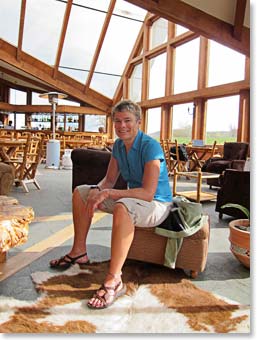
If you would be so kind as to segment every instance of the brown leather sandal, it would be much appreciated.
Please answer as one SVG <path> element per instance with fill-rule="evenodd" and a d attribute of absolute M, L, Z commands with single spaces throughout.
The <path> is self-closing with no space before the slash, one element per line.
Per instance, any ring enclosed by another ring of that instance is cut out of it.
<path fill-rule="evenodd" d="M 100 288 L 95 293 L 92 298 L 98 299 L 101 303 L 101 305 L 100 306 L 96 306 L 89 302 L 88 302 L 87 306 L 91 309 L 104 309 L 108 307 L 114 303 L 117 298 L 125 294 L 126 292 L 126 285 L 121 282 L 123 281 L 119 281 L 115 286 L 107 286 L 103 283 Z M 115 278 L 121 275 L 122 274 L 114 274 L 110 273 L 108 274 L 112 276 Z M 99 295 L 100 291 L 104 291 L 105 292 L 103 295 Z M 122 285 L 122 289 L 119 289 L 121 285 Z M 111 297 L 110 301 L 107 300 Z"/>
<path fill-rule="evenodd" d="M 87 255 L 87 252 L 75 257 L 71 257 L 71 256 L 67 254 L 64 256 L 56 260 L 52 260 L 49 264 L 51 268 L 62 269 L 67 269 L 71 266 L 77 263 L 77 264 L 81 265 L 85 265 L 89 263 L 89 259 L 87 262 L 83 263 L 78 263 L 77 260 Z"/>

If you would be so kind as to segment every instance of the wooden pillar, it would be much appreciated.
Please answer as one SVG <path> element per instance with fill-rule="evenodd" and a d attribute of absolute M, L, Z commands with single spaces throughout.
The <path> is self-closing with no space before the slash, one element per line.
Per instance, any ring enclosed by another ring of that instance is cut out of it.
<path fill-rule="evenodd" d="M 206 113 L 207 115 L 206 106 L 206 99 L 202 98 L 194 99 L 194 111 L 192 127 L 192 139 L 206 139 L 206 118 L 207 120 Z M 208 81 L 208 76 L 209 54 L 209 40 L 206 38 L 201 36 L 200 39 L 199 61 L 198 66 L 198 90 L 206 88 Z"/>
<path fill-rule="evenodd" d="M 241 91 L 240 92 L 239 113 L 238 125 L 237 140 L 239 142 L 246 142 L 250 143 L 250 90 L 243 90 Z"/>
<path fill-rule="evenodd" d="M 171 139 L 171 112 L 170 105 L 162 105 L 161 110 L 161 124 L 160 139 Z"/>
<path fill-rule="evenodd" d="M 123 88 L 123 97 L 124 99 L 129 98 L 129 81 L 127 76 L 124 76 L 122 90 Z"/>
<path fill-rule="evenodd" d="M 148 99 L 148 93 L 149 73 L 149 61 L 144 55 L 143 59 L 142 68 L 142 95 L 141 97 L 142 101 Z M 144 26 L 143 45 L 143 54 L 149 50 L 150 24 L 148 21 Z"/>
<path fill-rule="evenodd" d="M 202 98 L 198 98 L 200 99 L 195 99 L 194 103 L 195 105 L 194 115 L 193 119 L 192 136 L 192 140 L 195 139 L 205 139 L 206 131 L 206 100 Z"/>
<path fill-rule="evenodd" d="M 107 120 L 107 132 L 108 136 L 110 139 L 114 139 L 115 135 L 114 128 L 111 116 L 111 114 L 108 114 L 106 118 Z"/>

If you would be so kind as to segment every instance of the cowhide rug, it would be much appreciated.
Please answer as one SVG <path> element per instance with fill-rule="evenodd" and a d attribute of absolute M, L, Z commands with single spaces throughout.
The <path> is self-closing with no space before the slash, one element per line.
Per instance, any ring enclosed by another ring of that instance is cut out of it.
<path fill-rule="evenodd" d="M 35 301 L 31 302 L 7 298 L 2 296 L 0 300 L 0 333 L 7 333 L 195 333 L 199 332 L 206 333 L 250 333 L 250 311 L 248 306 L 241 306 L 235 302 L 226 300 L 211 293 L 198 288 L 179 270 L 170 270 L 161 266 L 143 264 L 139 262 L 130 261 L 124 266 L 123 275 L 123 280 L 127 285 L 127 293 L 116 301 L 111 307 L 101 310 L 92 310 L 87 307 L 86 302 L 103 281 L 107 270 L 108 262 L 90 264 L 86 269 L 81 269 L 76 265 L 63 272 L 54 271 L 33 273 L 32 278 L 41 296 Z"/>

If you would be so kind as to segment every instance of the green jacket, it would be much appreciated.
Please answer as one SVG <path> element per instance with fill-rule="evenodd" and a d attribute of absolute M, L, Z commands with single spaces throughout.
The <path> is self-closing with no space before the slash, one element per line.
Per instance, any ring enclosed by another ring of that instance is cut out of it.
<path fill-rule="evenodd" d="M 183 238 L 190 236 L 200 230 L 205 223 L 208 216 L 203 215 L 202 208 L 202 204 L 192 202 L 181 196 L 177 196 L 173 198 L 173 204 L 171 207 L 171 211 L 167 219 L 155 228 L 155 233 L 162 236 L 168 237 L 165 253 L 164 265 L 171 268 L 175 268 L 176 259 L 183 242 Z"/>

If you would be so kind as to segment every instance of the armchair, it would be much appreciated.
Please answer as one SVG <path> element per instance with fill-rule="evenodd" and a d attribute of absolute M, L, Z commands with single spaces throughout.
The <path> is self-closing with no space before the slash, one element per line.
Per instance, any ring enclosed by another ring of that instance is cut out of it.
<path fill-rule="evenodd" d="M 245 215 L 239 209 L 231 208 L 227 208 L 221 209 L 221 206 L 228 203 L 234 203 L 242 205 L 250 210 L 250 171 L 241 171 L 233 169 L 227 169 L 221 177 L 220 179 L 221 187 L 218 191 L 217 196 L 216 206 L 215 210 L 219 213 L 219 218 L 222 218 L 222 215 L 225 214 L 232 216 L 236 218 L 245 218 Z"/>
<path fill-rule="evenodd" d="M 202 170 L 203 171 L 222 174 L 226 169 L 232 169 L 243 170 L 245 164 L 249 149 L 249 144 L 244 142 L 228 142 L 224 144 L 224 148 L 223 157 L 212 157 L 203 165 Z M 216 186 L 220 187 L 220 178 L 216 179 L 208 179 L 207 184 L 211 186 Z"/>

